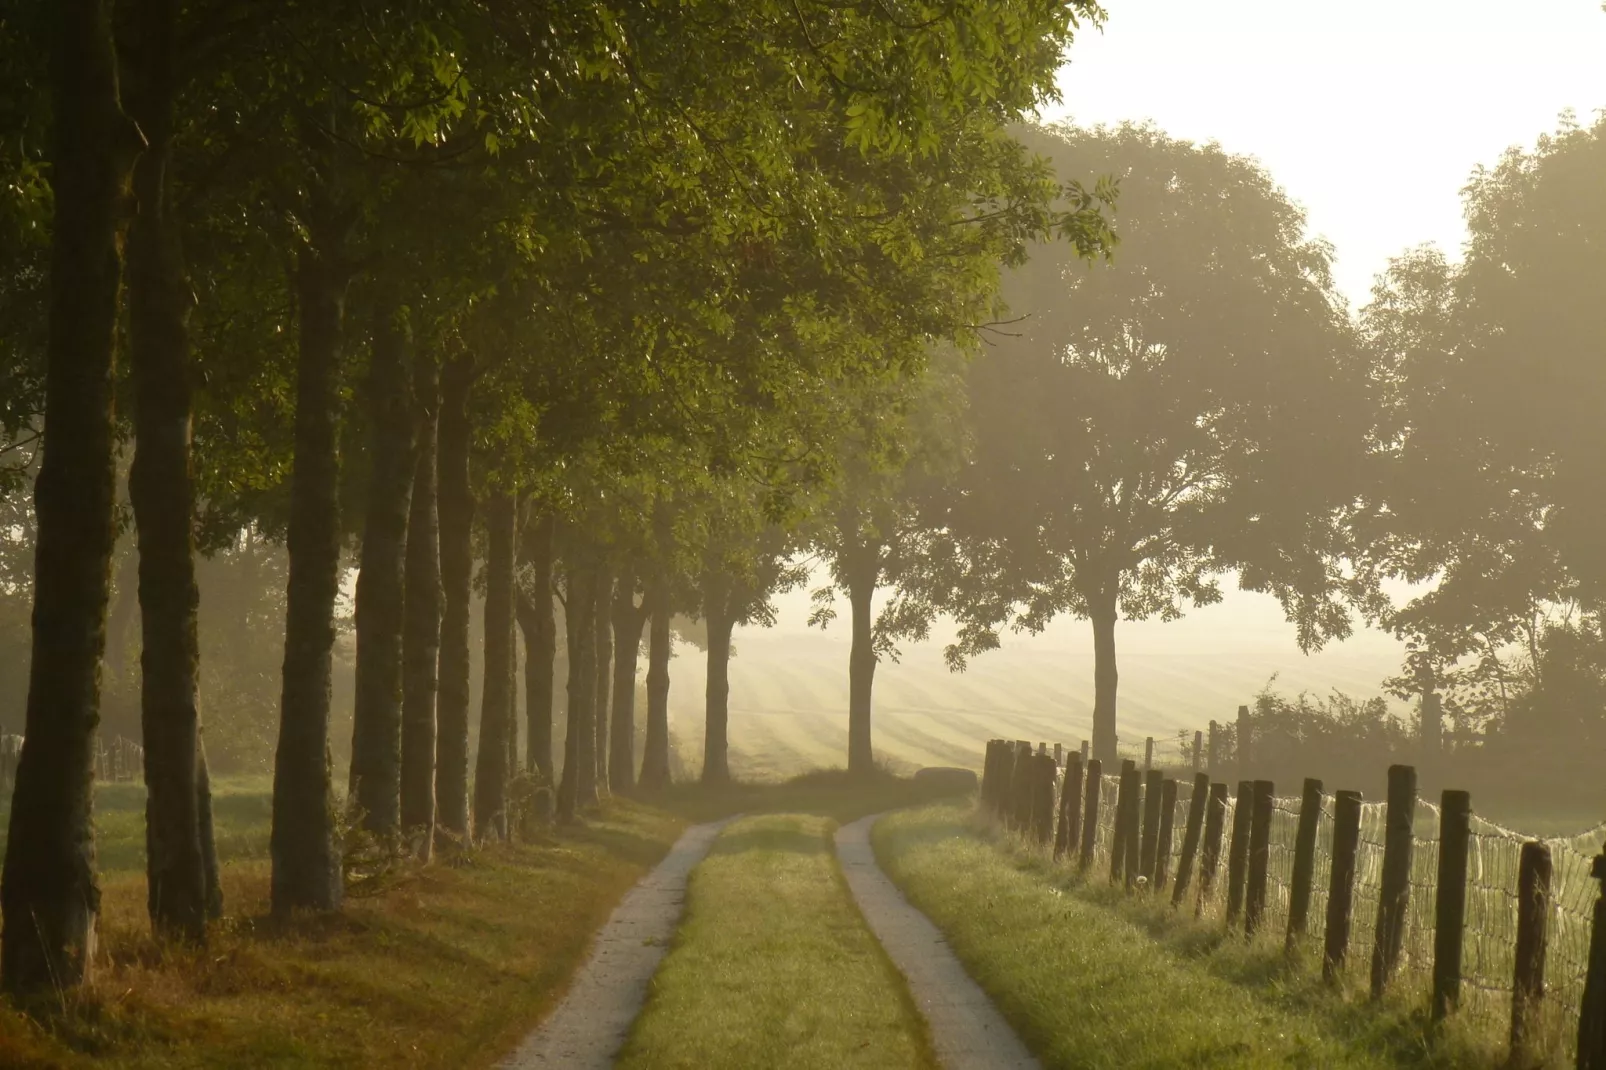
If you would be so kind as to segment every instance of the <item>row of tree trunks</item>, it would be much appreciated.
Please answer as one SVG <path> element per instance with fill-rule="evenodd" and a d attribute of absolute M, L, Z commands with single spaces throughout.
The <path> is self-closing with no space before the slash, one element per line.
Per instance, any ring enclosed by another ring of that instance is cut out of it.
<path fill-rule="evenodd" d="M 0 895 L 0 983 L 14 992 L 75 985 L 87 977 L 93 954 L 99 903 L 91 813 L 91 754 L 98 718 L 100 661 L 103 654 L 113 541 L 114 456 L 113 371 L 122 267 L 122 205 L 140 140 L 120 106 L 109 0 L 58 0 L 49 18 L 55 44 L 50 75 L 54 126 L 50 173 L 54 197 L 43 461 L 35 486 L 37 533 L 32 657 L 26 713 L 26 740 L 19 760 Z"/>
<path fill-rule="evenodd" d="M 443 607 L 437 477 L 437 439 L 440 398 L 439 376 L 433 357 L 419 355 L 415 361 L 414 404 L 416 455 L 407 532 L 404 609 L 400 813 L 402 833 L 425 859 L 432 850 L 435 816 L 436 715 Z"/>
<path fill-rule="evenodd" d="M 513 595 L 517 505 L 513 495 L 500 489 L 488 498 L 486 508 L 487 547 L 484 616 L 484 678 L 478 752 L 475 771 L 474 816 L 477 837 L 507 838 L 508 830 L 507 812 L 508 764 L 508 739 L 512 694 Z"/>
<path fill-rule="evenodd" d="M 527 571 L 527 581 L 518 592 L 517 614 L 525 645 L 526 709 L 528 724 L 525 768 L 550 785 L 554 780 L 553 755 L 553 698 L 556 627 L 552 593 L 555 520 L 550 512 L 540 512 L 527 526 L 520 542 L 520 558 Z"/>
<path fill-rule="evenodd" d="M 356 652 L 355 695 L 350 772 L 350 797 L 357 807 L 359 827 L 390 843 L 400 832 L 404 619 L 404 599 L 407 575 L 407 539 L 416 469 L 415 446 L 416 417 L 405 313 L 390 294 L 376 302 L 371 330 L 371 359 L 366 390 L 371 425 L 370 478 L 355 607 Z"/>
<path fill-rule="evenodd" d="M 127 24 L 124 81 L 130 113 L 147 139 L 132 176 L 137 211 L 129 231 L 129 328 L 136 448 L 128 482 L 138 538 L 138 596 L 142 620 L 141 709 L 145 770 L 148 909 L 156 933 L 200 942 L 207 919 L 220 915 L 222 903 L 212 836 L 209 785 L 201 743 L 198 692 L 199 658 L 193 524 L 194 496 L 191 456 L 192 397 L 187 316 L 190 296 L 168 203 L 175 83 L 176 0 L 140 0 Z"/>
<path fill-rule="evenodd" d="M 461 839 L 470 835 L 467 748 L 470 694 L 470 650 L 469 633 L 472 568 L 472 532 L 475 504 L 470 477 L 472 430 L 467 406 L 475 375 L 472 358 L 462 354 L 453 357 L 443 369 L 441 402 L 438 427 L 438 513 L 441 576 L 444 593 L 437 706 L 438 734 L 435 773 L 435 787 L 438 827 Z"/>

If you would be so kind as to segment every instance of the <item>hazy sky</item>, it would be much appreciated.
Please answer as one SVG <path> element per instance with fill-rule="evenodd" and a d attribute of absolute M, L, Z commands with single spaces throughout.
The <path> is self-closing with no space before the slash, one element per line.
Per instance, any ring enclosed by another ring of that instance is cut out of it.
<path fill-rule="evenodd" d="M 1257 157 L 1309 213 L 1312 229 L 1335 245 L 1339 285 L 1354 304 L 1364 303 L 1373 276 L 1404 248 L 1431 240 L 1454 252 L 1464 236 L 1458 192 L 1478 163 L 1493 163 L 1510 144 L 1530 144 L 1570 106 L 1585 120 L 1606 105 L 1606 17 L 1598 0 L 1350 0 L 1338 4 L 1311 0 L 1105 0 L 1108 19 L 1102 31 L 1083 30 L 1059 79 L 1065 103 L 1044 116 L 1090 123 L 1150 118 L 1173 136 L 1218 141 L 1228 150 Z"/>

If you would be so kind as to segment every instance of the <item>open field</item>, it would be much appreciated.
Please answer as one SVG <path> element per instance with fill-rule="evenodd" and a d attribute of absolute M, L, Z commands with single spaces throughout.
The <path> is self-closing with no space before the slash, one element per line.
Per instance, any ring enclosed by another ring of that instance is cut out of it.
<path fill-rule="evenodd" d="M 746 818 L 728 826 L 691 879 L 686 914 L 673 949 L 654 978 L 652 995 L 619 1060 L 620 1068 L 873 1067 L 935 1067 L 924 1025 L 903 983 L 848 897 L 832 851 L 833 820 L 819 816 L 780 814 Z"/>
<path fill-rule="evenodd" d="M 991 843 L 965 803 L 948 803 L 892 815 L 878 824 L 873 837 L 881 865 L 942 931 L 972 974 L 1048 1067 L 1494 1067 L 1498 1059 L 1478 1038 L 1450 1030 L 1428 1045 L 1426 1016 L 1403 998 L 1380 1007 L 1332 998 L 1300 963 L 1290 965 L 1277 948 L 1231 941 L 1218 929 L 1176 920 L 1165 906 L 1131 902 L 1094 882 L 1084 884 L 1032 854 Z"/>

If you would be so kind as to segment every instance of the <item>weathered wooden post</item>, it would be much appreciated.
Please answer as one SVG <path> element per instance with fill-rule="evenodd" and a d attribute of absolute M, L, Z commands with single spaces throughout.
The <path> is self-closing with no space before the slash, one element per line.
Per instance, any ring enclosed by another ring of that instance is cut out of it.
<path fill-rule="evenodd" d="M 1219 767 L 1220 729 L 1218 722 L 1212 719 L 1209 723 L 1208 748 L 1207 755 L 1207 772 L 1213 777 L 1217 775 Z"/>
<path fill-rule="evenodd" d="M 1063 763 L 1063 747 L 1061 743 L 1056 742 L 1054 745 L 1053 756 L 1057 766 Z"/>
<path fill-rule="evenodd" d="M 1606 1070 L 1606 847 L 1593 859 L 1591 876 L 1602 882 L 1602 890 L 1594 905 L 1586 980 L 1580 1008 L 1576 1070 Z"/>
<path fill-rule="evenodd" d="M 1219 865 L 1227 805 L 1228 785 L 1219 782 L 1210 784 L 1200 864 L 1199 900 L 1196 913 L 1202 915 L 1204 904 L 1211 895 Z"/>
<path fill-rule="evenodd" d="M 1125 874 L 1125 883 L 1128 889 L 1133 888 L 1140 874 L 1140 844 L 1143 804 L 1143 792 L 1144 774 L 1134 767 L 1131 774 L 1133 787 L 1132 800 L 1126 833 Z"/>
<path fill-rule="evenodd" d="M 1226 925 L 1231 930 L 1241 918 L 1247 874 L 1250 824 L 1253 808 L 1254 785 L 1252 781 L 1243 780 L 1238 783 L 1228 855 L 1228 884 L 1226 914 Z"/>
<path fill-rule="evenodd" d="M 1057 765 L 1051 755 L 1045 752 L 1037 755 L 1034 762 L 1035 769 L 1033 787 L 1032 814 L 1032 830 L 1039 846 L 1046 846 L 1051 842 L 1054 832 L 1055 787 L 1058 773 Z"/>
<path fill-rule="evenodd" d="M 1523 844 L 1519 858 L 1518 893 L 1518 918 L 1515 955 L 1512 1015 L 1510 1039 L 1511 1054 L 1510 1065 L 1517 1067 L 1532 1061 L 1538 1035 L 1544 996 L 1544 977 L 1548 943 L 1548 923 L 1551 907 L 1552 859 L 1549 846 L 1536 840 Z"/>
<path fill-rule="evenodd" d="M 1173 906 L 1180 907 L 1185 897 L 1190 882 L 1203 828 L 1205 810 L 1210 787 L 1208 773 L 1200 772 L 1194 776 L 1193 788 L 1172 899 Z"/>
<path fill-rule="evenodd" d="M 1236 733 L 1236 754 L 1238 774 L 1240 778 L 1249 777 L 1252 771 L 1252 732 L 1249 708 L 1247 705 L 1240 705 L 1237 712 Z"/>
<path fill-rule="evenodd" d="M 1309 908 L 1313 889 L 1316 845 L 1322 804 L 1322 781 L 1307 777 L 1304 781 L 1296 832 L 1291 879 L 1288 925 L 1285 945 L 1288 951 L 1293 951 L 1298 941 L 1307 932 Z"/>
<path fill-rule="evenodd" d="M 1118 785 L 1116 810 L 1111 847 L 1110 872 L 1111 883 L 1118 883 L 1124 874 L 1126 857 L 1126 830 L 1130 819 L 1134 817 L 1136 788 L 1135 781 L 1135 762 L 1125 758 L 1121 763 Z"/>
<path fill-rule="evenodd" d="M 1154 737 L 1146 737 L 1145 744 L 1144 769 L 1145 773 L 1151 770 L 1153 765 Z"/>
<path fill-rule="evenodd" d="M 1100 807 L 1102 778 L 1102 762 L 1098 759 L 1089 759 L 1083 763 L 1086 770 L 1081 837 L 1078 856 L 1078 869 L 1084 872 L 1090 867 L 1095 849 Z"/>
<path fill-rule="evenodd" d="M 1192 753 L 1192 769 L 1196 774 L 1202 770 L 1203 733 L 1197 730 L 1194 734 Z"/>
<path fill-rule="evenodd" d="M 1169 876 L 1171 850 L 1173 842 L 1173 827 L 1178 789 L 1177 780 L 1167 778 L 1162 782 L 1159 827 L 1156 844 L 1156 860 L 1152 882 L 1153 890 L 1157 893 L 1163 889 Z"/>
<path fill-rule="evenodd" d="M 1270 831 L 1275 801 L 1273 781 L 1255 780 L 1252 787 L 1252 801 L 1248 857 L 1245 911 L 1245 936 L 1250 938 L 1258 931 L 1265 911 L 1268 891 Z"/>
<path fill-rule="evenodd" d="M 1385 838 L 1378 912 L 1371 968 L 1371 994 L 1374 999 L 1381 999 L 1396 968 L 1403 945 L 1408 916 L 1415 808 L 1417 797 L 1416 770 L 1413 766 L 1395 765 L 1389 768 L 1385 824 Z"/>
<path fill-rule="evenodd" d="M 1456 1008 L 1459 1000 L 1464 934 L 1471 810 L 1469 792 L 1444 789 L 1441 799 L 1435 914 L 1433 973 L 1432 980 L 1432 1019 L 1441 1022 Z"/>
<path fill-rule="evenodd" d="M 1161 793 L 1164 777 L 1160 771 L 1151 769 L 1145 773 L 1145 788 L 1139 859 L 1139 875 L 1144 876 L 1151 885 L 1154 880 L 1157 858 L 1158 832 L 1161 807 Z"/>
<path fill-rule="evenodd" d="M 1024 831 L 1029 827 L 1031 800 L 1031 776 L 1034 753 L 1029 741 L 1017 741 L 1012 771 L 1011 786 L 1011 828 L 1017 831 Z"/>
<path fill-rule="evenodd" d="M 979 797 L 984 809 L 990 807 L 994 785 L 995 770 L 996 740 L 989 740 L 986 745 L 984 756 L 984 763 L 979 793 Z"/>
<path fill-rule="evenodd" d="M 1090 741 L 1084 738 L 1080 743 L 1080 756 L 1085 769 L 1090 759 Z"/>
<path fill-rule="evenodd" d="M 1081 819 L 1082 789 L 1082 763 L 1078 754 L 1074 751 L 1068 753 L 1061 791 L 1059 824 L 1056 837 L 1054 858 L 1057 862 L 1078 845 Z"/>
<path fill-rule="evenodd" d="M 1323 966 L 1324 982 L 1335 984 L 1345 964 L 1350 936 L 1362 800 L 1361 792 L 1340 790 L 1335 795 L 1334 828 L 1329 890 L 1325 919 Z"/>

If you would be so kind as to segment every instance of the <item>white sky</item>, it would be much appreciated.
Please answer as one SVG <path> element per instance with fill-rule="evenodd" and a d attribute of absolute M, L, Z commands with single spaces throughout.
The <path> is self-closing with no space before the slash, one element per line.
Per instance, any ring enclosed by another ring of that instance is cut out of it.
<path fill-rule="evenodd" d="M 1364 304 L 1372 279 L 1392 255 L 1429 240 L 1454 252 L 1464 237 L 1458 193 L 1476 165 L 1493 163 L 1504 149 L 1556 128 L 1559 112 L 1571 107 L 1584 119 L 1606 105 L 1606 17 L 1599 0 L 1346 0 L 1104 0 L 1108 16 L 1103 32 L 1083 29 L 1058 80 L 1065 102 L 1043 116 L 1088 124 L 1150 119 L 1169 133 L 1256 157 L 1309 214 L 1311 229 L 1336 246 L 1338 283 L 1354 305 Z"/>

